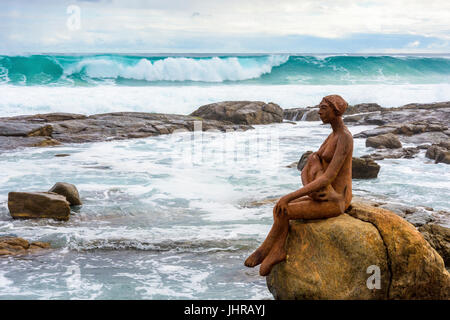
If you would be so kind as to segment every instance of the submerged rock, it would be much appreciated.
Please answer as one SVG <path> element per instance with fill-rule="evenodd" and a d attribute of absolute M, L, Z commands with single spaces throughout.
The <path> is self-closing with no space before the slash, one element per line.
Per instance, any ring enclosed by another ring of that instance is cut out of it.
<path fill-rule="evenodd" d="M 68 202 L 72 205 L 82 205 L 81 199 L 80 198 L 79 193 L 75 185 L 69 183 L 63 182 L 58 182 L 48 191 L 64 196 Z"/>
<path fill-rule="evenodd" d="M 259 101 L 226 101 L 222 102 L 214 103 L 202 106 L 189 115 L 207 119 L 223 121 L 229 121 L 236 124 L 248 124 L 246 125 L 258 124 L 280 123 L 283 119 L 283 109 L 274 103 L 266 103 Z"/>
<path fill-rule="evenodd" d="M 70 211 L 69 203 L 64 196 L 50 192 L 10 192 L 8 195 L 8 206 L 11 216 L 15 219 L 51 218 L 57 220 L 63 220 L 65 221 L 69 219 Z"/>
<path fill-rule="evenodd" d="M 314 220 L 291 220 L 286 244 L 287 259 L 274 267 L 266 280 L 269 289 L 276 299 L 450 299 L 450 275 L 445 268 L 442 258 L 413 226 L 400 217 L 387 210 L 370 206 L 363 203 L 353 202 L 347 213 L 334 218 Z M 379 281 L 373 281 L 375 275 L 379 275 Z"/>
<path fill-rule="evenodd" d="M 44 249 L 50 248 L 50 244 L 45 242 L 29 242 L 23 238 L 6 236 L 2 236 L 0 239 L 0 256 L 8 256 L 21 255 L 38 251 Z"/>

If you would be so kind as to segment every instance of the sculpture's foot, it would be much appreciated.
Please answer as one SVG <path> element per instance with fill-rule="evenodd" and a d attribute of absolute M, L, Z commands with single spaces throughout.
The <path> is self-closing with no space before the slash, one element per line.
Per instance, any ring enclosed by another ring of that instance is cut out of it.
<path fill-rule="evenodd" d="M 261 264 L 265 257 L 265 256 L 262 251 L 264 251 L 260 248 L 259 248 L 253 253 L 245 260 L 244 265 L 248 267 L 254 267 L 260 264 Z"/>
<path fill-rule="evenodd" d="M 274 247 L 274 249 L 270 251 L 269 255 L 265 258 L 261 265 L 259 272 L 260 276 L 265 276 L 269 274 L 274 266 L 279 263 L 285 260 L 286 258 L 286 251 L 283 249 L 275 249 Z"/>

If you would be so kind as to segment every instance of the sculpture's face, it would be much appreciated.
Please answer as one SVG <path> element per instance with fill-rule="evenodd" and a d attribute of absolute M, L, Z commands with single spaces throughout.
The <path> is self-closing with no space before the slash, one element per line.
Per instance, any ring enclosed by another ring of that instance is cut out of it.
<path fill-rule="evenodd" d="M 319 105 L 319 116 L 323 123 L 330 123 L 332 119 L 336 117 L 334 110 L 326 101 L 322 100 L 320 104 Z"/>

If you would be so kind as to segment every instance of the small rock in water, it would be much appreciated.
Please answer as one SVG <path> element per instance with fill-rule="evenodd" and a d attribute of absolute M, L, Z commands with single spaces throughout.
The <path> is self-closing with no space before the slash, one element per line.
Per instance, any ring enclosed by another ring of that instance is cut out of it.
<path fill-rule="evenodd" d="M 353 157 L 352 160 L 352 179 L 372 179 L 377 178 L 377 176 L 380 170 L 380 166 L 372 159 L 368 158 L 361 158 Z"/>
<path fill-rule="evenodd" d="M 363 203 L 353 202 L 347 212 L 337 217 L 315 221 L 305 220 L 291 220 L 286 244 L 287 260 L 274 266 L 266 279 L 269 290 L 276 299 L 399 299 L 450 299 L 450 276 L 446 269 L 442 258 L 427 242 L 419 232 L 402 218 L 387 210 L 373 207 Z M 379 286 L 373 283 L 370 288 L 368 278 L 376 269 L 379 273 Z"/>
<path fill-rule="evenodd" d="M 79 193 L 75 185 L 69 183 L 63 182 L 58 182 L 48 191 L 64 196 L 70 204 L 71 205 L 82 205 L 82 202 L 80 198 Z"/>
<path fill-rule="evenodd" d="M 11 216 L 16 219 L 50 218 L 67 221 L 69 219 L 70 211 L 69 203 L 66 199 L 66 197 L 52 192 L 10 192 L 8 195 L 8 206 Z"/>
<path fill-rule="evenodd" d="M 391 149 L 400 148 L 403 146 L 397 136 L 391 133 L 386 133 L 388 134 L 384 134 L 367 138 L 366 143 L 366 147 L 381 148 L 387 148 Z"/>

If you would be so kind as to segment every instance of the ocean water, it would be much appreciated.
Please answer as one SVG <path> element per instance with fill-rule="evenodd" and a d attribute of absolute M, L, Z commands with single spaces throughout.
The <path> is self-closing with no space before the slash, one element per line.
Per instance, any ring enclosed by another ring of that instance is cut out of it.
<path fill-rule="evenodd" d="M 272 299 L 264 279 L 258 275 L 258 269 L 244 268 L 243 261 L 264 239 L 272 224 L 272 204 L 256 206 L 252 202 L 287 194 L 301 186 L 299 172 L 286 166 L 299 158 L 306 150 L 316 150 L 332 130 L 320 122 L 298 122 L 255 126 L 255 130 L 235 133 L 180 133 L 140 139 L 25 149 L 0 154 L 0 235 L 14 235 L 34 241 L 51 242 L 52 251 L 31 256 L 0 258 L 0 299 Z M 317 104 L 325 94 L 339 93 L 351 103 L 376 102 L 384 106 L 396 106 L 407 103 L 450 100 L 449 57 L 387 56 L 301 56 L 297 55 L 223 56 L 49 55 L 29 55 L 0 57 L 0 116 L 50 112 L 77 112 L 87 114 L 117 111 L 144 111 L 188 114 L 204 103 L 240 99 L 274 101 L 284 108 Z M 381 169 L 378 179 L 353 181 L 354 195 L 412 206 L 427 206 L 448 211 L 450 207 L 450 174 L 446 164 L 435 164 L 421 153 L 415 159 L 388 159 L 380 161 Z M 68 181 L 78 186 L 84 205 L 73 209 L 69 222 L 46 220 L 11 220 L 7 206 L 7 194 L 11 191 L 46 191 L 57 181 Z M 354 155 L 359 156 L 372 152 L 364 144 L 364 139 L 355 139 Z M 374 126 L 349 127 L 353 134 Z M 66 152 L 69 157 L 54 157 Z"/>
<path fill-rule="evenodd" d="M 188 114 L 204 104 L 227 100 L 257 100 L 277 102 L 282 108 L 303 107 L 317 104 L 323 96 L 332 93 L 339 93 L 351 104 L 367 102 L 375 102 L 387 107 L 393 107 L 413 102 L 422 103 L 450 100 L 450 55 L 432 56 L 363 56 L 341 55 L 319 56 L 295 55 L 215 56 L 207 55 L 183 56 L 98 54 L 94 55 L 44 55 L 0 56 L 0 115 L 16 115 L 28 113 L 67 111 L 86 114 L 120 111 L 138 111 Z"/>

